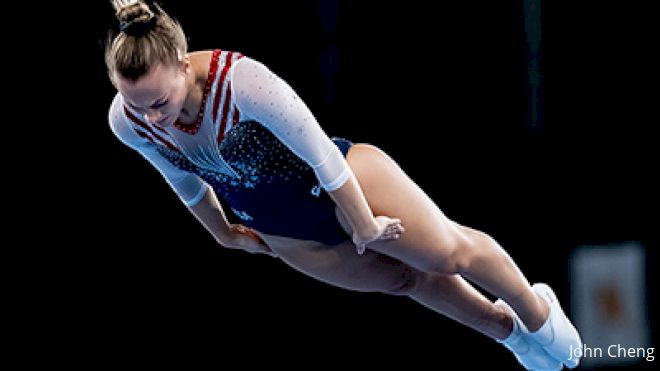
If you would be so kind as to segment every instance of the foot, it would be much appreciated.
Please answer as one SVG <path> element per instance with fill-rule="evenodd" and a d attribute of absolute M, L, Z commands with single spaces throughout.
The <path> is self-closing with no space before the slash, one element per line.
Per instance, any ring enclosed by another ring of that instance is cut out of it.
<path fill-rule="evenodd" d="M 562 363 L 546 352 L 540 345 L 533 341 L 528 340 L 525 335 L 526 331 L 525 326 L 510 306 L 499 298 L 494 304 L 503 308 L 511 315 L 513 322 L 513 329 L 511 333 L 507 338 L 497 341 L 502 344 L 513 353 L 520 364 L 528 370 L 560 370 L 563 368 Z"/>
<path fill-rule="evenodd" d="M 533 290 L 543 299 L 547 302 L 550 308 L 549 316 L 543 325 L 537 330 L 533 332 L 527 332 L 527 337 L 534 341 L 557 360 L 561 362 L 569 368 L 575 368 L 579 363 L 579 357 L 575 357 L 571 350 L 572 349 L 582 348 L 582 342 L 577 331 L 562 309 L 556 296 L 553 291 L 548 285 L 541 283 L 537 283 L 532 286 Z"/>

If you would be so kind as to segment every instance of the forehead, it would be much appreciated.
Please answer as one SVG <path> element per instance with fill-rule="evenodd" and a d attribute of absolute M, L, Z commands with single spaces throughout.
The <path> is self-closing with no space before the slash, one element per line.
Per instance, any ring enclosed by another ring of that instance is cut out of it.
<path fill-rule="evenodd" d="M 159 98 L 170 89 L 176 75 L 176 68 L 172 66 L 167 66 L 160 63 L 153 66 L 146 74 L 135 81 L 133 81 L 117 76 L 116 81 L 117 88 L 122 95 L 131 103 L 136 105 L 149 104 L 154 100 Z"/>

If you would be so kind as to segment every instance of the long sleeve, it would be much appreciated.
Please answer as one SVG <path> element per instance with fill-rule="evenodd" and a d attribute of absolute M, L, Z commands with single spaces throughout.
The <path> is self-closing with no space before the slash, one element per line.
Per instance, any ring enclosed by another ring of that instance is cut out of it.
<path fill-rule="evenodd" d="M 241 113 L 263 124 L 294 153 L 308 164 L 314 171 L 322 186 L 328 191 L 334 191 L 343 185 L 350 177 L 351 171 L 343 155 L 322 129 L 310 110 L 290 86 L 262 64 L 249 58 L 245 57 L 234 65 L 231 72 L 232 90 L 236 93 L 235 101 Z"/>
<path fill-rule="evenodd" d="M 123 112 L 123 105 L 121 102 L 121 98 L 118 94 L 113 101 L 109 111 L 109 122 L 112 131 L 119 140 L 129 147 L 137 151 L 159 171 L 166 181 L 185 204 L 190 207 L 196 205 L 204 196 L 208 187 L 197 175 L 186 172 L 174 166 L 158 152 L 156 145 L 141 137 L 129 126 L 128 120 Z"/>

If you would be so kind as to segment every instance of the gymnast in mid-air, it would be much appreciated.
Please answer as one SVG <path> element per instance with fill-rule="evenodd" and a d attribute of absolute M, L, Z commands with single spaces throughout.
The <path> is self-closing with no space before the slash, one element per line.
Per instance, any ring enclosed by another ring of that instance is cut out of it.
<path fill-rule="evenodd" d="M 118 91 L 109 109 L 109 125 L 116 137 L 151 163 L 206 230 L 224 247 L 271 255 L 310 277 L 344 289 L 406 296 L 505 345 L 524 368 L 536 370 L 557 370 L 576 367 L 580 359 L 571 355 L 571 349 L 583 346 L 578 332 L 566 316 L 553 290 L 544 283 L 530 284 L 504 249 L 490 236 L 449 219 L 418 185 L 383 151 L 372 145 L 328 136 L 303 101 L 289 85 L 261 63 L 239 53 L 220 49 L 189 52 L 182 27 L 158 5 L 138 0 L 112 0 L 120 28 L 106 44 L 105 60 L 110 80 Z M 472 285 L 479 286 L 499 299 L 493 303 Z M 240 224 L 229 223 L 227 213 L 235 215 Z"/>

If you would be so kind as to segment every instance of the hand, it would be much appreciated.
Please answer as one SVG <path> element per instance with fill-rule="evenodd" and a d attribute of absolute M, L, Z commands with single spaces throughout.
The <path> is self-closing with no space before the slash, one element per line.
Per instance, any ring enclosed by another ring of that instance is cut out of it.
<path fill-rule="evenodd" d="M 358 254 L 362 255 L 364 252 L 368 243 L 380 240 L 389 240 L 398 239 L 405 230 L 400 219 L 392 218 L 385 216 L 377 216 L 375 219 L 377 227 L 374 234 L 370 236 L 359 236 L 354 230 L 353 235 L 353 241 L 357 248 Z"/>
<path fill-rule="evenodd" d="M 230 232 L 228 240 L 224 245 L 231 248 L 241 249 L 253 254 L 260 253 L 268 254 L 273 257 L 277 256 L 260 237 L 253 229 L 240 224 L 230 224 Z"/>

